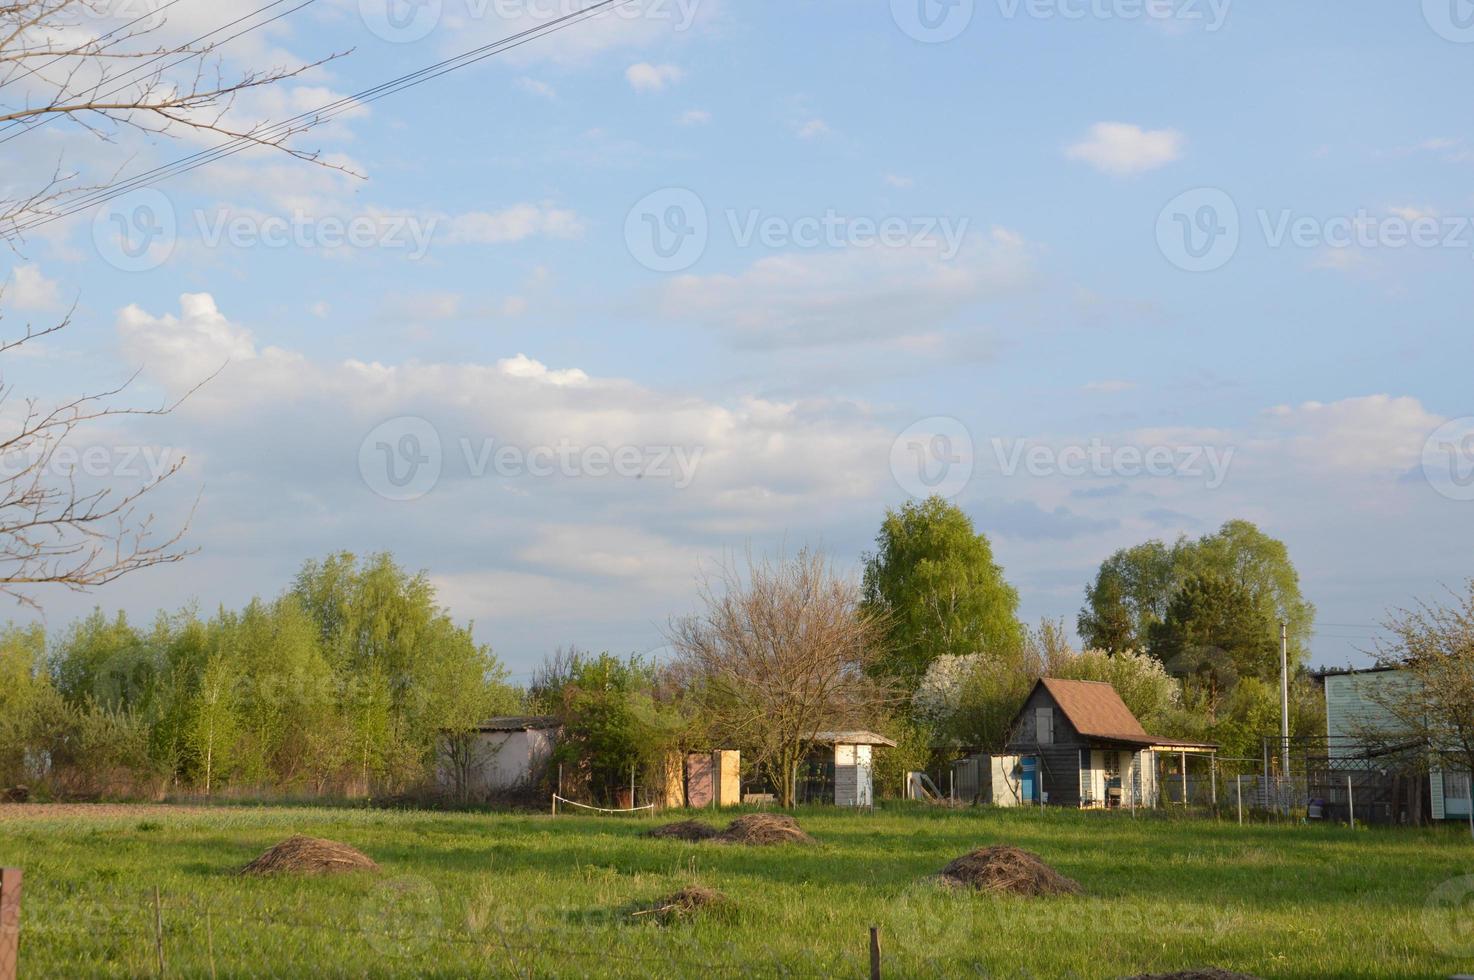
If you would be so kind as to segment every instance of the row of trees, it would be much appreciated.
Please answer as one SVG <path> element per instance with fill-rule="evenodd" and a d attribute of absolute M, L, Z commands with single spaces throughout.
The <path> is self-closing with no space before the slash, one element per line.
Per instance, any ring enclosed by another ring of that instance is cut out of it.
<path fill-rule="evenodd" d="M 410 575 L 383 554 L 363 560 L 343 553 L 304 565 L 290 588 L 273 601 L 254 600 L 241 611 L 221 610 L 205 619 L 194 608 L 159 616 L 147 630 L 95 612 L 49 643 L 40 627 L 6 630 L 0 646 L 0 780 L 75 794 L 149 795 L 176 789 L 213 793 L 222 790 L 341 794 L 396 791 L 422 782 L 431 770 L 438 731 L 517 707 L 519 700 L 495 657 L 435 604 L 434 592 L 423 575 Z"/>
<path fill-rule="evenodd" d="M 868 727 L 895 737 L 901 745 L 878 754 L 880 788 L 898 792 L 906 769 L 923 768 L 962 747 L 997 750 L 1035 680 L 1047 676 L 1110 682 L 1148 728 L 1165 736 L 1218 740 L 1226 755 L 1258 758 L 1259 737 L 1278 729 L 1278 618 L 1288 618 L 1303 638 L 1311 615 L 1283 545 L 1244 522 L 1232 522 L 1213 535 L 1168 547 L 1157 541 L 1113 555 L 1100 569 L 1079 628 L 1089 641 L 1103 638 L 1095 624 L 1130 620 L 1130 629 L 1103 647 L 1073 648 L 1063 623 L 1047 621 L 1028 629 L 1018 618 L 1019 597 L 995 561 L 989 541 L 955 505 L 935 497 L 888 512 L 858 587 L 817 553 L 803 552 L 789 560 L 753 560 L 722 571 L 702 592 L 703 613 L 672 623 L 669 638 L 675 657 L 664 664 L 574 653 L 551 659 L 531 693 L 534 705 L 566 719 L 562 758 L 598 792 L 626 785 L 631 767 L 657 773 L 667 753 L 691 748 L 738 747 L 784 801 L 792 800 L 802 757 L 818 731 Z M 1320 730 L 1319 700 L 1303 672 L 1297 672 L 1292 699 L 1293 731 Z"/>
<path fill-rule="evenodd" d="M 934 742 L 989 749 L 1006 740 L 1006 727 L 1037 678 L 1048 676 L 1110 681 L 1146 726 L 1161 735 L 1217 740 L 1227 756 L 1258 757 L 1259 737 L 1278 729 L 1279 623 L 1287 623 L 1292 682 L 1292 732 L 1323 731 L 1321 704 L 1303 667 L 1314 609 L 1300 594 L 1298 577 L 1284 544 L 1245 521 L 1232 521 L 1198 540 L 1152 541 L 1110 555 L 1088 587 L 1077 627 L 1086 649 L 1072 649 L 1062 623 L 1046 622 L 1030 631 L 1017 618 L 1018 594 L 1006 581 L 987 540 L 960 509 L 936 497 L 888 513 L 865 571 L 865 607 L 886 623 L 888 647 L 879 667 L 909 698 L 908 723 Z"/>
<path fill-rule="evenodd" d="M 0 638 L 0 782 L 50 781 L 64 792 L 141 792 L 168 789 L 340 793 L 393 792 L 427 783 L 444 733 L 468 732 L 485 716 L 520 711 L 557 714 L 567 726 L 556 757 L 597 796 L 610 797 L 634 771 L 656 776 L 670 752 L 733 746 L 790 803 L 805 752 L 819 731 L 864 726 L 896 737 L 901 746 L 878 754 L 880 789 L 898 791 L 902 773 L 963 747 L 997 750 L 1034 680 L 1043 676 L 1109 681 L 1148 729 L 1166 736 L 1214 740 L 1228 757 L 1258 758 L 1259 738 L 1278 729 L 1278 620 L 1304 643 L 1311 614 L 1283 545 L 1240 521 L 1196 541 L 1152 542 L 1110 556 L 1089 587 L 1078 630 L 1090 643 L 1078 651 L 1061 621 L 1026 628 L 1017 617 L 1018 596 L 995 561 L 987 540 L 955 506 L 933 498 L 888 513 L 858 583 L 817 552 L 731 564 L 702 588 L 702 612 L 670 624 L 668 661 L 566 651 L 552 656 L 524 691 L 511 687 L 499 661 L 437 605 L 432 586 L 382 555 L 360 560 L 347 553 L 307 563 L 281 596 L 203 618 L 193 609 L 158 617 L 148 630 L 96 613 L 49 641 L 39 627 L 9 629 Z M 1467 677 L 1469 607 L 1453 611 L 1426 610 L 1404 622 L 1397 654 L 1436 676 L 1429 699 L 1462 690 L 1445 676 Z M 1321 700 L 1300 666 L 1304 647 L 1292 645 L 1292 733 L 1323 732 Z"/>

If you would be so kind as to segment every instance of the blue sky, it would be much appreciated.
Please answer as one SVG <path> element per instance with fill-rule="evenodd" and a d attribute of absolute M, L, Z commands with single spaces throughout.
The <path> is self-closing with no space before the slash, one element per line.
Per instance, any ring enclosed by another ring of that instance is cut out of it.
<path fill-rule="evenodd" d="M 691 609 L 699 572 L 731 554 L 820 544 L 854 572 L 886 509 L 923 490 L 917 464 L 988 533 L 1029 618 L 1074 616 L 1093 568 L 1115 548 L 1248 518 L 1287 542 L 1320 618 L 1313 662 L 1355 663 L 1387 608 L 1436 594 L 1470 575 L 1474 410 L 1467 385 L 1474 262 L 1474 119 L 1468 98 L 1474 42 L 1460 1 L 1269 4 L 1108 0 L 739 4 L 724 0 L 646 0 L 352 112 L 297 139 L 362 179 L 262 151 L 246 152 L 36 231 L 6 258 L 5 326 L 48 322 L 76 300 L 75 326 L 6 366 L 5 383 L 50 398 L 142 371 L 133 394 L 150 403 L 226 368 L 171 418 L 126 421 L 98 435 L 120 457 L 143 445 L 189 462 L 155 502 L 165 524 L 195 508 L 189 562 L 131 577 L 90 596 L 42 595 L 48 622 L 63 623 L 95 603 L 141 616 L 197 598 L 206 609 L 277 591 L 303 559 L 337 549 L 386 550 L 435 577 L 444 601 L 520 673 L 557 645 L 658 652 L 665 619 Z M 372 0 L 322 0 L 221 50 L 227 71 L 350 55 L 234 106 L 237 119 L 281 119 L 576 8 L 553 1 L 425 0 L 397 36 Z M 199 148 L 198 138 L 105 142 L 55 124 L 5 144 L 7 189 L 44 177 L 59 156 L 86 177 L 144 170 Z M 217 5 L 179 0 L 162 31 L 185 39 L 219 25 Z M 329 248 L 323 238 L 351 226 L 363 241 Z"/>

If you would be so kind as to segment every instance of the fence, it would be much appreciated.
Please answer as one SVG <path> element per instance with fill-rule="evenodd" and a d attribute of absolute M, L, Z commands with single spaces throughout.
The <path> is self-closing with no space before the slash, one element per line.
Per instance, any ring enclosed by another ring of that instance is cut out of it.
<path fill-rule="evenodd" d="M 0 980 L 16 980 L 18 957 L 20 925 L 22 870 L 13 868 L 0 868 Z"/>

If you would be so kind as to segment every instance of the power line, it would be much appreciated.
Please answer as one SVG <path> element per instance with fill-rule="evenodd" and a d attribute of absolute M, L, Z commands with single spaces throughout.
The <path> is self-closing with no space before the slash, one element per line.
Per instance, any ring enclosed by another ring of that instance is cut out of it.
<path fill-rule="evenodd" d="M 108 81 L 126 78 L 179 51 L 189 49 L 213 36 L 290 0 L 273 0 L 263 6 L 231 21 L 174 49 L 162 52 Z M 206 56 L 212 51 L 240 37 L 266 26 L 311 4 L 317 0 L 302 0 L 297 6 L 281 12 L 263 21 L 209 45 L 205 49 L 187 54 L 157 70 L 161 73 L 187 62 Z M 0 138 L 2 144 L 40 127 L 57 117 L 60 113 L 48 113 L 29 125 L 22 120 L 13 120 L 0 128 L 0 134 L 19 125 L 23 131 Z M 131 86 L 133 81 L 116 86 L 94 97 L 93 101 L 104 99 Z"/>
<path fill-rule="evenodd" d="M 88 57 L 97 55 L 125 38 L 117 39 L 95 50 L 84 53 L 62 53 L 37 68 L 32 68 L 22 62 L 19 66 L 32 75 L 37 75 L 43 70 L 70 57 Z M 156 9 L 148 11 L 107 33 L 93 40 L 92 44 L 106 40 L 144 20 L 159 14 L 181 0 L 169 0 Z M 0 82 L 0 89 L 14 81 L 14 75 Z"/>
<path fill-rule="evenodd" d="M 211 149 L 198 152 L 117 183 L 89 192 L 68 206 L 16 225 L 7 237 L 18 237 L 21 232 L 38 227 L 171 177 L 175 177 L 265 142 L 284 139 L 326 122 L 356 106 L 365 105 L 557 32 L 582 21 L 592 19 L 633 0 L 599 0 L 589 6 L 529 29 L 468 51 L 266 127 L 227 141 Z"/>

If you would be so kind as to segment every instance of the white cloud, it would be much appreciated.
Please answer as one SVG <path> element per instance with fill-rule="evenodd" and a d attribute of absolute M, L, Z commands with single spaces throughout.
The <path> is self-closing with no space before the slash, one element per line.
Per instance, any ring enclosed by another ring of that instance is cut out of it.
<path fill-rule="evenodd" d="M 644 61 L 630 66 L 625 73 L 627 81 L 634 90 L 640 92 L 650 92 L 661 91 L 669 85 L 680 82 L 684 77 L 684 71 L 677 66 L 669 64 L 655 65 Z"/>
<path fill-rule="evenodd" d="M 1113 380 L 1102 380 L 1089 382 L 1082 387 L 1084 391 L 1092 393 L 1113 394 L 1128 391 L 1137 387 L 1136 383 L 1131 381 L 1111 379 Z"/>
<path fill-rule="evenodd" d="M 1185 138 L 1175 130 L 1144 130 L 1138 125 L 1103 121 L 1092 126 L 1086 138 L 1068 147 L 1066 153 L 1069 158 L 1085 162 L 1102 172 L 1115 176 L 1130 176 L 1161 168 L 1181 158 Z"/>
<path fill-rule="evenodd" d="M 689 109 L 682 113 L 678 118 L 678 124 L 686 126 L 704 125 L 710 123 L 712 117 L 710 112 L 702 109 Z"/>
<path fill-rule="evenodd" d="M 890 174 L 885 176 L 885 182 L 890 186 L 897 189 L 911 189 L 915 183 L 913 178 L 906 176 Z"/>
<path fill-rule="evenodd" d="M 529 77 L 523 76 L 516 79 L 515 84 L 519 90 L 540 97 L 552 100 L 557 98 L 557 91 L 548 83 Z"/>
<path fill-rule="evenodd" d="M 1439 212 L 1431 207 L 1405 206 L 1395 206 L 1387 208 L 1389 213 L 1407 222 L 1414 222 L 1426 219 L 1435 219 L 1439 217 Z"/>
<path fill-rule="evenodd" d="M 822 118 L 812 118 L 798 125 L 796 129 L 797 136 L 802 139 L 815 139 L 830 136 L 834 132 Z"/>
<path fill-rule="evenodd" d="M 738 274 L 688 275 L 673 278 L 660 296 L 660 312 L 674 322 L 702 324 L 717 330 L 738 346 L 803 346 L 916 336 L 943 325 L 971 304 L 1008 293 L 1033 278 L 1032 248 L 1012 231 L 994 228 L 989 234 L 966 236 L 954 257 L 937 241 L 922 241 L 908 247 L 851 247 L 833 251 L 793 252 L 759 259 Z"/>
<path fill-rule="evenodd" d="M 1324 403 L 1315 401 L 1275 407 L 1266 413 L 1273 435 L 1301 466 L 1358 471 L 1369 474 L 1404 472 L 1418 464 L 1427 438 L 1445 419 L 1427 410 L 1416 397 L 1377 394 Z"/>
<path fill-rule="evenodd" d="M 58 282 L 45 277 L 38 265 L 15 266 L 0 286 L 0 305 L 22 312 L 46 312 L 58 310 L 62 306 Z"/>
<path fill-rule="evenodd" d="M 581 237 L 585 229 L 581 220 L 574 211 L 523 203 L 495 212 L 476 212 L 454 215 L 447 220 L 448 231 L 443 237 L 444 241 L 454 244 L 500 244 L 520 241 L 539 235 L 552 238 L 572 239 Z"/>

